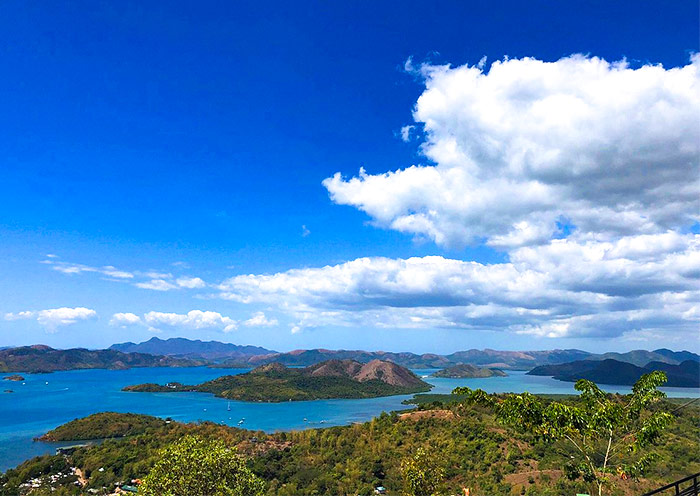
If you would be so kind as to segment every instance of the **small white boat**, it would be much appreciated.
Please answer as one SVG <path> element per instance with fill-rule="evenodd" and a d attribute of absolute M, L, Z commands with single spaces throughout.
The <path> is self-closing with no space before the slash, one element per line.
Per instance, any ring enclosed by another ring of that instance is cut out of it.
<path fill-rule="evenodd" d="M 321 420 L 320 423 L 323 424 L 327 422 L 325 420 Z"/>
<path fill-rule="evenodd" d="M 230 411 L 231 409 L 230 402 L 228 402 L 227 409 L 227 411 Z"/>
<path fill-rule="evenodd" d="M 306 417 L 304 417 L 303 420 L 305 422 L 307 422 L 308 421 Z"/>

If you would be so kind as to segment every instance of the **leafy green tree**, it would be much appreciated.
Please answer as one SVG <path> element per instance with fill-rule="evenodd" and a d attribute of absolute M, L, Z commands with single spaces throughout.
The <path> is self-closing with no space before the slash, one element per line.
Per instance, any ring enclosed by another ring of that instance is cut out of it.
<path fill-rule="evenodd" d="M 418 448 L 413 456 L 402 461 L 401 466 L 401 472 L 404 482 L 404 486 L 407 493 L 412 496 L 431 496 L 436 495 L 445 478 L 445 471 L 435 463 L 435 458 L 430 457 L 423 448 Z"/>
<path fill-rule="evenodd" d="M 160 453 L 159 460 L 144 480 L 138 493 L 147 496 L 252 496 L 263 495 L 264 483 L 246 467 L 244 459 L 238 455 L 234 449 L 229 448 L 221 441 L 205 439 L 193 436 L 187 436 L 164 448 Z"/>
<path fill-rule="evenodd" d="M 613 481 L 614 476 L 636 478 L 648 468 L 657 455 L 648 449 L 660 436 L 662 432 L 674 419 L 670 413 L 661 410 L 651 411 L 649 407 L 667 395 L 657 389 L 668 380 L 664 372 L 655 371 L 641 377 L 634 385 L 631 395 L 623 396 L 605 394 L 591 381 L 582 379 L 576 382 L 575 389 L 581 393 L 578 401 L 571 404 L 553 401 L 548 403 L 529 393 L 505 396 L 489 395 L 482 390 L 472 390 L 466 387 L 456 388 L 452 393 L 465 396 L 467 402 L 491 405 L 501 422 L 549 441 L 564 441 L 573 448 L 572 461 L 564 468 L 571 481 L 581 477 L 584 481 L 596 484 L 598 495 L 602 495 L 604 487 Z"/>

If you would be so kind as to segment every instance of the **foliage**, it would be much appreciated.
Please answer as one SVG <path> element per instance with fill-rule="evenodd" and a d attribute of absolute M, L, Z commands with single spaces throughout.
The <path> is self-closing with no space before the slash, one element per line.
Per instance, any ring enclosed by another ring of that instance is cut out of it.
<path fill-rule="evenodd" d="M 151 428 L 161 427 L 164 423 L 161 419 L 146 415 L 127 413 L 104 412 L 95 414 L 66 423 L 40 437 L 40 441 L 66 441 L 92 439 L 101 439 L 141 434 Z"/>
<path fill-rule="evenodd" d="M 489 405 L 494 408 L 497 417 L 501 422 L 549 441 L 565 440 L 575 448 L 576 454 L 565 466 L 566 475 L 573 480 L 580 478 L 587 482 L 596 484 L 599 496 L 603 491 L 603 487 L 613 481 L 613 475 L 637 478 L 647 469 L 658 455 L 649 447 L 660 439 L 662 431 L 673 421 L 673 416 L 665 411 L 649 411 L 649 407 L 666 396 L 657 388 L 666 382 L 665 373 L 658 371 L 643 375 L 634 385 L 632 394 L 626 397 L 605 394 L 593 382 L 583 379 L 576 382 L 575 389 L 580 392 L 580 401 L 575 404 L 554 401 L 547 403 L 532 394 L 509 395 L 503 398 L 487 394 L 482 390 L 473 391 L 468 388 L 456 388 L 454 394 L 467 395 L 467 401 Z"/>
<path fill-rule="evenodd" d="M 0 496 L 14 496 L 28 494 L 18 487 L 33 477 L 46 478 L 61 471 L 65 473 L 72 467 L 79 467 L 89 482 L 81 491 L 66 477 L 66 485 L 54 484 L 56 492 L 33 489 L 32 496 L 47 494 L 85 494 L 91 489 L 101 492 L 104 487 L 113 489 L 116 482 L 128 483 L 133 479 L 145 477 L 159 460 L 162 448 L 189 435 L 208 440 L 218 440 L 242 455 L 251 471 L 266 482 L 266 494 L 275 496 L 312 495 L 371 494 L 376 486 L 385 486 L 390 494 L 400 494 L 404 487 L 400 462 L 414 456 L 420 447 L 444 469 L 444 494 L 461 494 L 461 487 L 470 487 L 473 494 L 487 494 L 491 496 L 510 496 L 523 493 L 533 496 L 554 496 L 589 492 L 590 486 L 581 479 L 572 481 L 563 476 L 561 469 L 578 452 L 566 439 L 555 441 L 500 424 L 497 420 L 492 407 L 479 404 L 425 404 L 417 410 L 403 414 L 384 414 L 364 424 L 270 434 L 218 425 L 209 422 L 186 424 L 171 422 L 138 435 L 106 440 L 101 444 L 79 449 L 67 457 L 45 456 L 34 458 L 0 476 Z M 677 410 L 679 404 L 662 401 L 649 405 L 646 416 L 656 412 L 671 412 L 675 420 L 667 429 L 655 448 L 659 458 L 642 479 L 620 481 L 612 494 L 641 494 L 691 473 L 700 472 L 700 455 L 697 450 L 697 440 L 700 436 L 700 409 L 693 405 Z M 553 399 L 573 407 L 583 407 L 579 397 Z M 633 462 L 640 454 L 630 453 Z M 535 483 L 529 482 L 529 476 L 534 474 Z"/>
<path fill-rule="evenodd" d="M 158 461 L 143 482 L 138 492 L 146 496 L 252 496 L 264 494 L 264 483 L 247 468 L 243 459 L 221 441 L 204 439 L 192 436 L 186 436 L 179 441 L 168 446 L 162 450 Z"/>
<path fill-rule="evenodd" d="M 429 456 L 423 448 L 419 448 L 412 457 L 404 459 L 401 463 L 401 472 L 407 494 L 413 496 L 432 496 L 437 494 L 445 476 L 444 470 L 436 464 L 435 457 Z"/>

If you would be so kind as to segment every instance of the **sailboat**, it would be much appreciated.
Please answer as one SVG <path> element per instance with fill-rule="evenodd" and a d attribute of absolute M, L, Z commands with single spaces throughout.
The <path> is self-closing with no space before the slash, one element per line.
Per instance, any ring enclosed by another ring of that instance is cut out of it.
<path fill-rule="evenodd" d="M 230 402 L 228 402 L 227 409 L 227 411 L 230 411 L 231 409 Z"/>

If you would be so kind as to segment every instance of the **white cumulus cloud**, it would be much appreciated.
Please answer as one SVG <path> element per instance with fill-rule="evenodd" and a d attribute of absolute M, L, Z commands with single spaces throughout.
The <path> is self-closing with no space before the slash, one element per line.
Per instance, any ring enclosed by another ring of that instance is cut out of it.
<path fill-rule="evenodd" d="M 238 322 L 217 312 L 211 311 L 191 310 L 186 314 L 168 313 L 152 311 L 144 314 L 144 322 L 151 327 L 156 329 L 161 326 L 172 327 L 176 327 L 188 329 L 217 329 L 227 332 L 235 330 L 238 326 Z"/>
<path fill-rule="evenodd" d="M 191 289 L 197 289 L 206 287 L 206 283 L 202 279 L 198 277 L 181 277 L 176 280 L 176 282 L 179 287 Z"/>
<path fill-rule="evenodd" d="M 16 313 L 7 313 L 4 318 L 10 321 L 24 319 L 34 319 L 48 331 L 52 332 L 56 331 L 58 327 L 74 324 L 80 321 L 96 318 L 97 311 L 83 307 L 77 307 L 73 308 L 67 307 L 60 308 L 50 309 L 35 311 L 23 311 Z"/>
<path fill-rule="evenodd" d="M 483 240 L 501 249 L 546 243 L 559 234 L 562 218 L 580 233 L 608 239 L 642 233 L 653 234 L 679 229 L 698 221 L 700 208 L 699 159 L 700 145 L 700 55 L 684 67 L 667 69 L 655 64 L 632 69 L 625 61 L 612 63 L 599 58 L 575 55 L 548 63 L 533 58 L 511 59 L 493 63 L 488 71 L 480 66 L 422 66 L 426 88 L 415 106 L 414 120 L 425 129 L 424 155 L 437 165 L 417 166 L 370 176 L 361 169 L 359 176 L 345 180 L 339 173 L 323 182 L 335 203 L 354 206 L 370 215 L 377 225 L 433 240 L 440 245 L 459 246 Z"/>
<path fill-rule="evenodd" d="M 692 335 L 700 322 L 698 299 L 700 274 L 700 235 L 663 234 L 640 235 L 609 242 L 557 239 L 545 245 L 521 248 L 511 252 L 511 262 L 490 265 L 435 256 L 395 259 L 377 257 L 356 259 L 342 264 L 316 268 L 296 269 L 269 275 L 241 275 L 230 278 L 219 285 L 219 297 L 246 303 L 273 304 L 296 320 L 291 331 L 297 332 L 305 328 L 331 325 L 418 328 L 452 327 L 469 329 L 500 330 L 554 337 L 611 337 L 639 331 L 671 332 Z"/>
<path fill-rule="evenodd" d="M 280 323 L 275 319 L 268 319 L 264 312 L 256 312 L 252 317 L 246 320 L 242 323 L 244 326 L 251 327 L 271 327 L 276 326 Z"/>
<path fill-rule="evenodd" d="M 115 327 L 125 327 L 134 325 L 139 324 L 142 322 L 140 317 L 133 313 L 114 313 L 108 325 Z"/>

